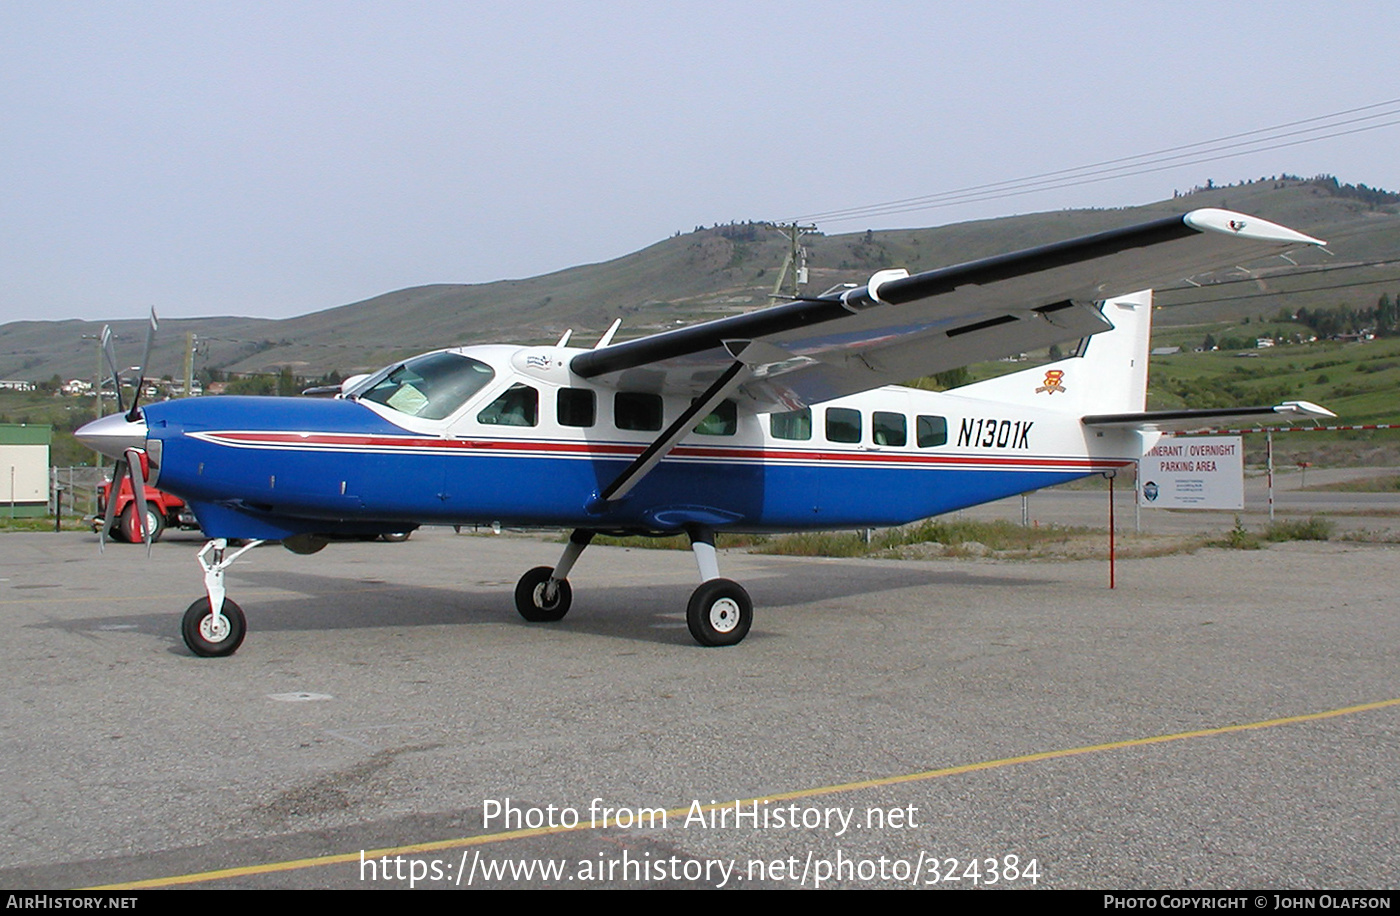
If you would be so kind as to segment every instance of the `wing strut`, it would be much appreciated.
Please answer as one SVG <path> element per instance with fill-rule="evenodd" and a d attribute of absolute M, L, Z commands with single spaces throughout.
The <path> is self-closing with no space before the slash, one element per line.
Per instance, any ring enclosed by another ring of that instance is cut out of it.
<path fill-rule="evenodd" d="M 691 432 L 699 420 L 711 412 L 727 397 L 754 373 L 754 369 L 737 358 L 707 390 L 703 393 L 632 462 L 601 494 L 599 502 L 604 503 L 620 500 L 682 439 Z M 743 345 L 733 344 L 736 349 Z"/>

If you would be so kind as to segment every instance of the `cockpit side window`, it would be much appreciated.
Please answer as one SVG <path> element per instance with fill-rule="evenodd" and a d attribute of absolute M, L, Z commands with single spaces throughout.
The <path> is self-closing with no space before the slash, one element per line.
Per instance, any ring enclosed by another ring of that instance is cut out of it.
<path fill-rule="evenodd" d="M 448 417 L 492 380 L 495 373 L 487 364 L 459 354 L 440 352 L 413 358 L 387 372 L 367 389 L 355 393 L 356 397 L 382 404 L 400 412 L 419 418 L 438 420 Z"/>
<path fill-rule="evenodd" d="M 520 383 L 515 383 L 477 415 L 478 422 L 485 425 L 496 425 L 532 427 L 537 426 L 538 416 L 538 391 L 533 387 Z"/>

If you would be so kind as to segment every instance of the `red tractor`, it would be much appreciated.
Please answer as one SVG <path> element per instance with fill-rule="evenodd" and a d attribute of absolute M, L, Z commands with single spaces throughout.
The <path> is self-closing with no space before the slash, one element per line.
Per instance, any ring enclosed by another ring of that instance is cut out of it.
<path fill-rule="evenodd" d="M 144 489 L 147 506 L 147 522 L 152 542 L 159 540 L 166 527 L 173 527 L 187 529 L 197 529 L 199 525 L 194 515 L 179 497 L 149 486 Z M 139 544 L 143 539 L 137 524 L 137 508 L 129 477 L 123 476 L 118 493 L 113 538 Z M 104 483 L 99 493 L 97 514 L 93 521 L 94 531 L 101 530 L 105 516 L 107 501 L 110 497 L 111 481 Z"/>

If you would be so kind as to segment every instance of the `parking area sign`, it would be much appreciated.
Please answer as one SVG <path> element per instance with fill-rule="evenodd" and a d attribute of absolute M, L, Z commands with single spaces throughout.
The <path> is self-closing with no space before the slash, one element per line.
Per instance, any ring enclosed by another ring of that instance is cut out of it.
<path fill-rule="evenodd" d="M 1242 509 L 1244 505 L 1242 438 L 1232 437 L 1165 437 L 1142 458 L 1139 467 L 1139 503 L 1147 507 L 1187 509 Z"/>

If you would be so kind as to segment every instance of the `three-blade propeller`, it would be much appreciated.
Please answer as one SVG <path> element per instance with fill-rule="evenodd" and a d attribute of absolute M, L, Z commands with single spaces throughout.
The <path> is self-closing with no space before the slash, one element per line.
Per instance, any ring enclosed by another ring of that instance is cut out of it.
<path fill-rule="evenodd" d="M 115 511 L 123 479 L 129 479 L 134 501 L 132 524 L 126 533 L 131 540 L 139 539 L 145 542 L 149 557 L 153 534 L 151 528 L 145 491 L 150 469 L 145 451 L 136 447 L 129 447 L 115 461 L 111 484 L 107 497 L 103 524 L 99 531 L 99 549 L 105 551 L 105 541 L 115 522 Z M 135 422 L 141 418 L 139 403 L 146 378 L 145 374 L 158 324 L 156 313 L 152 308 L 148 326 L 145 347 L 141 363 L 136 369 L 136 383 L 130 410 L 126 409 L 123 402 L 121 373 L 118 369 L 110 326 L 104 326 L 101 337 L 102 348 L 112 377 L 119 412 L 125 411 L 127 422 Z"/>

